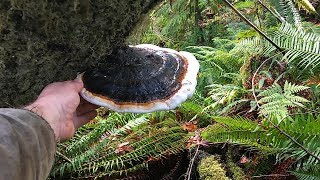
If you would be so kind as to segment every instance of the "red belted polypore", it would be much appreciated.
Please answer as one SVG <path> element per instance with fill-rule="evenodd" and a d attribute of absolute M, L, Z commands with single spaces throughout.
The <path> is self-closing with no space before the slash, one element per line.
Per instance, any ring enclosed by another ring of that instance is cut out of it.
<path fill-rule="evenodd" d="M 108 57 L 102 66 L 86 71 L 78 76 L 84 83 L 84 88 L 80 93 L 83 98 L 92 103 L 101 106 L 106 107 L 118 112 L 146 113 L 156 111 L 173 109 L 193 95 L 195 91 L 197 74 L 199 69 L 199 63 L 191 53 L 182 51 L 179 52 L 168 48 L 163 48 L 149 44 L 140 44 L 142 45 L 131 46 L 119 50 L 114 54 Z"/>

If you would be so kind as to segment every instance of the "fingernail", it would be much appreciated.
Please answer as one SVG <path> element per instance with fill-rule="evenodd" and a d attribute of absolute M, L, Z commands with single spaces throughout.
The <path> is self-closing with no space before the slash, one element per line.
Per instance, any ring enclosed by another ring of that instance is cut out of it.
<path fill-rule="evenodd" d="M 73 80 L 76 82 L 82 82 L 82 79 L 78 77 L 75 79 Z"/>

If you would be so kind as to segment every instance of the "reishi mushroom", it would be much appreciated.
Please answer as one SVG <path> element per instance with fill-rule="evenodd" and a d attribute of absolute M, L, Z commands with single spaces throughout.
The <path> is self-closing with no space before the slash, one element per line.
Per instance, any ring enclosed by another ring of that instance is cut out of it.
<path fill-rule="evenodd" d="M 118 112 L 146 113 L 156 111 L 173 109 L 190 97 L 194 94 L 197 81 L 196 79 L 199 68 L 199 63 L 191 53 L 182 51 L 180 52 L 167 48 L 163 48 L 149 44 L 140 44 L 142 45 L 131 46 L 119 50 L 114 54 L 109 56 L 102 66 L 87 71 L 77 76 L 84 82 L 84 88 L 80 93 L 84 99 L 94 104 L 105 107 Z"/>

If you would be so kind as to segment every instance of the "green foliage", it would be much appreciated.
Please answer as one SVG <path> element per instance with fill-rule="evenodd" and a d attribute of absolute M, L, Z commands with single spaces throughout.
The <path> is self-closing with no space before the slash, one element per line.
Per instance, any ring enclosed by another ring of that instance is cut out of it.
<path fill-rule="evenodd" d="M 257 32 L 253 30 L 248 30 L 246 31 L 242 31 L 237 34 L 237 39 L 240 40 L 246 39 L 249 38 L 255 37 L 257 36 Z"/>
<path fill-rule="evenodd" d="M 299 10 L 296 8 L 296 4 L 299 8 L 300 9 L 301 8 L 308 12 L 317 13 L 315 9 L 312 5 L 308 0 L 269 0 L 270 3 L 275 6 L 278 11 L 280 11 L 276 13 L 284 20 L 288 23 L 293 23 L 300 29 L 302 28 L 302 24 L 301 15 L 300 17 Z"/>
<path fill-rule="evenodd" d="M 64 155 L 56 160 L 56 164 L 50 175 L 54 177 L 73 177 L 82 178 L 110 176 L 118 176 L 139 170 L 148 168 L 148 157 L 159 158 L 163 156 L 180 152 L 185 146 L 187 135 L 174 120 L 165 120 L 155 124 L 151 124 L 149 115 L 121 115 L 114 113 L 107 119 L 100 119 L 97 124 L 85 126 L 77 132 L 75 137 L 70 141 L 63 144 L 59 144 L 57 151 Z"/>
<path fill-rule="evenodd" d="M 280 161 L 290 158 L 296 159 L 296 166 L 299 168 L 308 167 L 320 163 L 317 159 L 309 154 L 303 149 L 292 141 L 286 136 L 270 125 L 269 121 L 264 120 L 261 125 L 250 120 L 239 117 L 214 117 L 215 124 L 210 127 L 203 133 L 203 137 L 207 140 L 214 143 L 230 143 L 245 146 L 251 149 L 257 149 L 264 153 L 277 155 L 277 160 Z M 320 144 L 319 140 L 320 136 L 320 132 L 319 128 L 320 118 L 311 115 L 305 116 L 301 115 L 293 118 L 292 122 L 282 121 L 277 127 L 281 129 L 295 139 L 307 149 L 318 157 L 320 153 Z"/>
<path fill-rule="evenodd" d="M 192 53 L 193 53 L 200 62 L 201 66 L 198 81 L 198 91 L 204 95 L 205 107 L 202 112 L 209 112 L 212 114 L 220 114 L 225 113 L 233 107 L 247 101 L 238 98 L 247 92 L 245 89 L 240 86 L 241 82 L 241 77 L 239 72 L 242 62 L 245 57 L 237 53 L 229 53 L 230 45 L 232 48 L 234 43 L 227 40 L 215 38 L 216 47 L 221 50 L 218 50 L 215 48 L 204 46 L 190 46 L 184 49 Z M 227 103 L 228 105 L 224 107 Z"/>
<path fill-rule="evenodd" d="M 260 113 L 268 117 L 273 116 L 278 120 L 277 124 L 281 122 L 284 118 L 288 116 L 289 114 L 288 108 L 300 107 L 304 107 L 305 106 L 301 103 L 305 103 L 309 101 L 308 100 L 302 97 L 296 95 L 294 94 L 304 90 L 307 90 L 309 87 L 295 85 L 290 83 L 286 81 L 282 90 L 282 88 L 279 84 L 275 83 L 275 84 L 259 93 L 258 97 L 262 97 L 261 98 L 257 103 L 261 104 L 260 109 Z"/>
<path fill-rule="evenodd" d="M 207 85 L 214 84 L 224 84 L 236 82 L 240 82 L 239 72 L 242 62 L 242 56 L 239 54 L 233 54 L 228 52 L 228 49 L 234 44 L 227 40 L 221 39 L 216 39 L 215 42 L 217 47 L 220 47 L 220 50 L 211 47 L 205 46 L 190 46 L 185 48 L 184 50 L 188 51 L 194 54 L 197 59 L 199 60 L 200 64 L 200 69 L 198 81 L 198 89 L 204 90 Z M 218 45 L 223 44 L 225 45 Z"/>
<path fill-rule="evenodd" d="M 218 180 L 226 180 L 230 179 L 226 176 L 226 171 L 224 170 L 222 166 L 216 158 L 215 156 L 208 156 L 200 161 L 198 168 L 198 170 L 200 177 L 201 180 L 209 180 L 213 179 Z"/>
<path fill-rule="evenodd" d="M 186 34 L 192 32 L 193 28 L 192 11 L 189 11 L 190 6 L 188 1 L 178 0 L 171 4 L 164 2 L 159 5 L 160 6 L 150 13 L 148 18 L 153 21 L 146 21 L 143 26 L 147 27 L 141 32 L 136 32 L 133 36 L 140 36 L 140 39 L 138 41 L 134 38 L 129 38 L 128 42 L 135 44 L 146 43 L 150 43 L 160 45 L 173 48 L 177 48 L 183 44 L 188 44 L 185 42 L 195 41 Z"/>
<path fill-rule="evenodd" d="M 240 41 L 235 47 L 232 51 L 232 52 L 239 53 L 249 54 L 253 56 L 256 55 L 260 55 L 264 53 L 262 51 L 264 47 L 263 45 L 264 41 L 262 39 L 255 37 L 253 38 L 248 38 Z M 273 46 L 272 49 L 274 52 Z M 266 49 L 265 51 L 267 51 Z"/>
<path fill-rule="evenodd" d="M 86 151 L 91 146 L 89 145 L 93 143 L 107 132 L 109 131 L 113 131 L 119 127 L 120 126 L 122 127 L 128 123 L 130 119 L 134 119 L 136 117 L 132 115 L 122 116 L 117 113 L 115 113 L 108 117 L 108 121 L 102 119 L 98 117 L 96 121 L 99 121 L 98 125 L 87 125 L 87 127 L 79 129 L 79 133 L 75 135 L 75 138 L 71 139 L 70 142 L 65 143 L 67 144 L 64 154 L 67 156 L 75 157 L 74 156 L 78 155 L 78 152 Z M 143 118 L 138 118 L 136 122 L 135 120 L 134 122 L 138 123 L 139 121 L 143 123 L 147 119 Z M 93 151 L 92 156 L 94 153 Z M 95 127 L 98 126 L 100 127 Z"/>
<path fill-rule="evenodd" d="M 209 89 L 208 96 L 213 102 L 204 109 L 205 110 L 214 110 L 219 114 L 223 114 L 225 113 L 232 108 L 238 105 L 239 104 L 249 101 L 248 99 L 241 99 L 240 97 L 244 95 L 247 91 L 247 90 L 241 87 L 231 84 L 224 84 L 226 85 L 218 84 L 213 84 L 208 86 Z"/>
<path fill-rule="evenodd" d="M 197 1 L 193 0 L 188 1 L 182 0 L 175 0 L 177 1 L 164 2 L 146 17 L 152 21 L 145 21 L 140 25 L 143 27 L 148 27 L 144 30 L 137 28 L 135 33 L 128 39 L 128 42 L 132 44 L 146 43 L 150 43 L 171 48 L 178 49 L 196 45 L 213 45 L 216 37 L 225 37 L 229 36 L 229 31 L 227 31 L 225 24 L 226 18 L 220 18 L 218 11 L 219 12 L 223 12 L 225 8 L 221 9 L 222 0 L 209 0 L 211 1 L 201 0 Z"/>
<path fill-rule="evenodd" d="M 205 131 L 202 134 L 205 139 L 211 142 L 218 143 L 231 142 L 237 144 L 243 144 L 241 145 L 249 144 L 254 147 L 259 145 L 255 142 L 257 137 L 265 131 L 260 127 L 257 128 L 257 123 L 249 121 L 246 119 L 239 117 L 235 118 L 223 117 L 214 117 L 215 124 L 211 126 Z"/>
<path fill-rule="evenodd" d="M 248 9 L 254 7 L 255 3 L 254 1 L 248 0 L 244 0 L 246 1 L 242 1 L 235 3 L 235 7 L 240 10 L 243 10 Z"/>
<path fill-rule="evenodd" d="M 301 66 L 308 68 L 316 68 L 320 63 L 320 35 L 313 33 L 306 33 L 305 31 L 299 30 L 288 24 L 283 24 L 279 29 L 279 30 L 274 33 L 273 38 L 275 42 L 283 48 L 286 49 L 286 53 L 284 57 L 289 63 L 293 63 L 297 62 Z"/>
<path fill-rule="evenodd" d="M 59 157 L 52 172 L 52 176 L 57 177 L 88 178 L 97 178 L 106 176 L 115 177 L 147 169 L 149 165 L 149 160 L 162 158 L 169 154 L 176 154 L 185 148 L 185 143 L 192 134 L 182 130 L 179 124 L 189 121 L 198 121 L 198 127 L 205 127 L 210 124 L 202 133 L 203 138 L 213 143 L 228 143 L 245 147 L 249 150 L 257 151 L 267 159 L 255 167 L 256 173 L 266 174 L 271 170 L 271 165 L 289 159 L 295 159 L 293 174 L 302 179 L 317 177 L 318 168 L 309 168 L 320 163 L 316 157 L 320 157 L 320 119 L 316 113 L 305 115 L 291 115 L 291 113 L 304 113 L 305 104 L 308 100 L 299 94 L 311 90 L 303 85 L 297 85 L 288 82 L 294 79 L 296 84 L 302 84 L 300 80 L 301 76 L 293 76 L 289 78 L 292 73 L 306 71 L 310 74 L 317 74 L 320 70 L 320 37 L 311 25 L 306 31 L 302 27 L 303 23 L 294 3 L 304 3 L 300 1 L 283 0 L 273 2 L 279 12 L 279 16 L 285 22 L 279 27 L 265 27 L 269 24 L 277 26 L 276 22 L 269 23 L 265 17 L 270 16 L 256 6 L 255 2 L 250 0 L 234 2 L 235 6 L 252 19 L 256 19 L 256 24 L 266 31 L 273 41 L 283 49 L 283 54 L 269 43 L 259 37 L 255 31 L 250 30 L 233 15 L 221 5 L 221 1 L 192 0 L 188 1 L 178 0 L 162 3 L 148 15 L 148 19 L 140 26 L 145 28 L 138 29 L 135 36 L 139 34 L 139 38 L 130 38 L 128 42 L 141 43 L 151 43 L 180 50 L 189 51 L 197 57 L 201 65 L 198 81 L 197 90 L 193 98 L 183 104 L 175 110 L 144 115 L 121 114 L 113 113 L 106 119 L 99 119 L 98 123 L 85 126 L 77 132 L 76 137 L 65 143 L 58 146 Z M 198 168 L 201 179 L 227 179 L 225 169 L 214 156 L 203 160 Z M 257 74 L 257 88 L 258 102 L 254 101 L 252 93 L 244 82 L 251 81 L 254 71 L 264 60 L 268 61 Z M 231 158 L 227 157 L 226 166 L 234 179 L 245 179 L 245 175 L 241 168 L 234 163 Z M 216 115 L 236 114 L 238 107 L 246 115 L 252 113 L 252 119 L 239 116 L 233 117 L 211 117 Z M 284 70 L 278 73 L 274 66 L 283 64 Z M 272 80 L 270 84 L 265 83 L 267 78 Z M 237 38 L 240 42 L 234 41 L 229 38 Z M 258 116 L 258 111 L 263 116 Z M 316 102 L 313 108 L 318 106 Z M 304 66 L 304 70 L 299 69 Z"/>
<path fill-rule="evenodd" d="M 288 8 L 291 10 L 293 17 L 294 23 L 300 30 L 302 26 L 301 22 L 301 18 L 300 15 L 298 11 L 295 7 L 292 1 L 293 0 L 283 0 L 282 3 L 283 6 L 288 6 L 283 8 Z"/>
<path fill-rule="evenodd" d="M 319 165 L 312 166 L 306 169 L 302 169 L 294 171 L 291 171 L 292 174 L 296 176 L 299 180 L 319 180 L 320 178 L 320 165 L 318 164 Z"/>
<path fill-rule="evenodd" d="M 251 54 L 256 54 L 261 55 L 267 57 L 271 57 L 276 55 L 281 56 L 283 61 L 288 62 L 290 66 L 289 70 L 295 74 L 295 75 L 304 73 L 307 77 L 313 74 L 317 74 L 320 70 L 320 38 L 319 34 L 314 33 L 305 31 L 294 27 L 287 23 L 283 23 L 279 29 L 271 34 L 272 40 L 285 51 L 283 56 L 269 43 L 259 38 L 248 39 L 241 41 L 237 47 L 236 45 L 235 51 L 245 52 Z"/>
<path fill-rule="evenodd" d="M 317 13 L 315 9 L 312 4 L 311 4 L 309 0 L 294 0 L 294 2 L 300 7 L 298 8 L 303 8 L 305 10 L 309 12 Z"/>

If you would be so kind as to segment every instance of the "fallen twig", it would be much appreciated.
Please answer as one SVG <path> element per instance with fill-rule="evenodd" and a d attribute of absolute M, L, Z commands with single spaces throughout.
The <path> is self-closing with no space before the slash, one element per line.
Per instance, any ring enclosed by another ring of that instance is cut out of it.
<path fill-rule="evenodd" d="M 197 147 L 193 157 L 190 162 L 188 168 L 186 175 L 185 180 L 190 180 L 191 179 L 191 175 L 193 166 L 195 160 L 198 155 L 200 145 L 197 145 Z"/>

